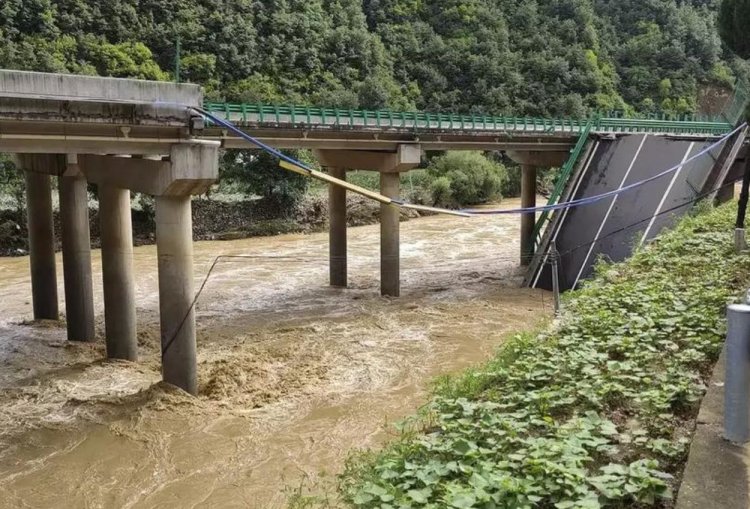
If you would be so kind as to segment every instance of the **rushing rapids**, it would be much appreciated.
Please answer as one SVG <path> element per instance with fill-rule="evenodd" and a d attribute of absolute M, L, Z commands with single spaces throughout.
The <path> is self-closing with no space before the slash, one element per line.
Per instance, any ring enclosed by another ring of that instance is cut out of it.
<path fill-rule="evenodd" d="M 134 260 L 137 278 L 140 362 L 105 362 L 103 344 L 75 344 L 65 341 L 65 327 L 57 322 L 30 324 L 28 259 L 0 258 L 0 507 L 57 507 L 62 497 L 72 506 L 101 507 L 219 506 L 284 507 L 290 487 L 317 483 L 321 472 L 336 473 L 352 448 L 374 446 L 388 438 L 387 424 L 408 415 L 423 402 L 432 378 L 485 359 L 510 332 L 531 326 L 550 313 L 551 300 L 544 292 L 519 289 L 517 217 L 465 219 L 437 216 L 408 222 L 402 226 L 403 298 L 391 300 L 378 297 L 377 226 L 349 229 L 350 289 L 336 290 L 327 287 L 327 235 L 292 235 L 225 242 L 202 242 L 195 245 L 196 274 L 200 279 L 219 253 L 250 256 L 220 262 L 198 303 L 199 398 L 193 398 L 160 383 L 157 281 L 155 247 L 136 248 Z M 101 268 L 97 252 L 94 257 L 95 288 L 100 288 Z M 102 316 L 97 327 L 103 334 Z"/>

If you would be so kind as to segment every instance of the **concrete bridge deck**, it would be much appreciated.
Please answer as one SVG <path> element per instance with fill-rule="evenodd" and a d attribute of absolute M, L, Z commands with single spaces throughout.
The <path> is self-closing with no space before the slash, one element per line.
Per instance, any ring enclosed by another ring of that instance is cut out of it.
<path fill-rule="evenodd" d="M 0 70 L 0 151 L 15 153 L 92 153 L 154 155 L 169 153 L 169 146 L 179 143 L 196 143 L 194 136 L 195 116 L 182 105 L 198 107 L 202 106 L 202 90 L 196 85 L 151 82 L 139 80 L 123 80 L 29 72 Z"/>

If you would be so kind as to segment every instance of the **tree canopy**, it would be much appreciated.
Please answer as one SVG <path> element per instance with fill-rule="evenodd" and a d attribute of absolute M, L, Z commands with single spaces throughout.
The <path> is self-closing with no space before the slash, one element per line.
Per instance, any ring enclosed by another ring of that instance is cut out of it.
<path fill-rule="evenodd" d="M 675 114 L 696 111 L 699 87 L 709 84 L 726 85 L 748 77 L 748 65 L 722 47 L 717 30 L 718 0 L 266 0 L 5 0 L 0 7 L 0 67 L 150 79 L 172 79 L 176 40 L 180 38 L 182 78 L 204 85 L 209 98 L 236 101 L 292 102 L 327 106 L 542 115 L 582 115 L 594 109 L 621 108 L 646 112 L 662 109 Z M 721 9 L 722 27 L 738 23 L 750 8 L 748 0 L 728 0 Z M 741 56 L 750 52 L 745 38 L 725 36 L 729 46 Z"/>
<path fill-rule="evenodd" d="M 729 48 L 745 59 L 750 58 L 750 33 L 748 32 L 750 25 L 750 0 L 723 0 L 720 8 L 719 19 L 719 27 L 721 36 Z"/>

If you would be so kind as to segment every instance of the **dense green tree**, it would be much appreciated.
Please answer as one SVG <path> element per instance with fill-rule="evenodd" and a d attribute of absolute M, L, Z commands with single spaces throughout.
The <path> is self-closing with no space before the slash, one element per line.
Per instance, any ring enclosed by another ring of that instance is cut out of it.
<path fill-rule="evenodd" d="M 504 166 L 496 161 L 487 158 L 480 152 L 449 152 L 444 155 L 433 159 L 427 169 L 427 173 L 432 177 L 431 184 L 431 191 L 433 204 L 441 206 L 457 206 L 483 203 L 500 197 L 500 193 L 507 176 L 507 172 Z"/>
<path fill-rule="evenodd" d="M 743 58 L 750 58 L 750 34 L 748 31 L 750 28 L 750 0 L 723 0 L 721 4 L 719 15 L 719 25 L 720 33 L 722 38 L 729 48 Z"/>
<path fill-rule="evenodd" d="M 587 115 L 591 110 L 623 109 L 647 112 L 663 109 L 676 113 L 696 111 L 699 89 L 709 84 L 726 87 L 748 77 L 748 65 L 722 48 L 717 29 L 719 0 L 270 0 L 5 0 L 0 7 L 0 67 L 170 80 L 176 57 L 175 44 L 180 39 L 182 79 L 203 84 L 210 99 L 242 101 L 295 102 L 340 107 L 383 108 L 538 115 Z M 750 52 L 747 39 L 737 35 L 749 8 L 747 0 L 725 1 L 721 11 L 727 45 L 741 55 Z"/>
<path fill-rule="evenodd" d="M 245 150 L 234 150 L 225 152 L 222 157 L 221 174 L 222 180 L 226 183 L 234 186 L 243 193 L 256 196 L 266 201 L 267 209 L 277 211 L 281 216 L 285 212 L 291 212 L 294 206 L 304 194 L 307 189 L 310 179 L 301 175 L 279 169 L 277 160 L 265 152 Z M 294 156 L 299 157 L 298 153 L 293 153 Z"/>

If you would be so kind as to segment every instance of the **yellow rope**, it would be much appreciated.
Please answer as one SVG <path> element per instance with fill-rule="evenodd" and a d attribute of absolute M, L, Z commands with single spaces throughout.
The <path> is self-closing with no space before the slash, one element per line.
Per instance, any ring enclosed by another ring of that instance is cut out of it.
<path fill-rule="evenodd" d="M 383 204 L 427 212 L 440 213 L 463 217 L 473 217 L 468 213 L 452 210 L 420 205 L 401 203 L 381 194 L 369 190 L 360 186 L 355 185 L 322 172 L 313 169 L 309 169 L 281 160 L 279 164 L 283 168 L 287 170 L 345 188 L 356 193 L 377 201 Z"/>

